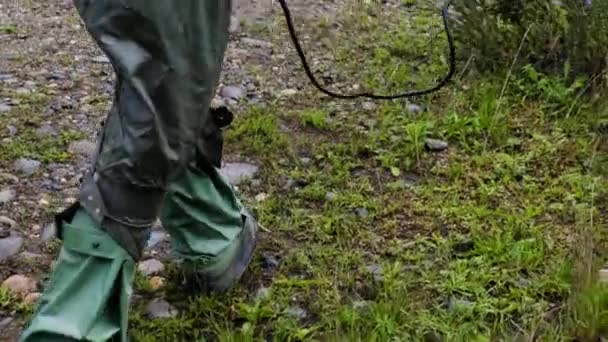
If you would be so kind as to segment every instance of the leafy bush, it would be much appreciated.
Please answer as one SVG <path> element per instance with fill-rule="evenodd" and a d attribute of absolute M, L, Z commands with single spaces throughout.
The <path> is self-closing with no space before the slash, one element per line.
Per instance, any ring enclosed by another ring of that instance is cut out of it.
<path fill-rule="evenodd" d="M 531 65 L 539 72 L 557 74 L 572 83 L 583 75 L 593 80 L 596 85 L 605 83 L 605 79 L 597 76 L 603 73 L 608 65 L 608 1 L 574 0 L 555 1 L 549 0 L 456 0 L 453 5 L 457 15 L 454 35 L 460 46 L 459 51 L 463 51 L 465 60 L 471 57 L 472 64 L 481 72 L 492 72 L 510 67 L 515 60 L 518 71 L 520 66 Z"/>

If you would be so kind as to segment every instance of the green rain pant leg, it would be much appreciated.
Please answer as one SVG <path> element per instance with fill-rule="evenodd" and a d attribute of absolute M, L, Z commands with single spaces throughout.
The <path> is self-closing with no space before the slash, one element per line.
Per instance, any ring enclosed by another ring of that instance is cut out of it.
<path fill-rule="evenodd" d="M 173 254 L 179 259 L 198 261 L 205 263 L 219 255 L 231 245 L 243 228 L 242 208 L 240 202 L 228 181 L 215 166 L 204 171 L 200 167 L 192 166 L 185 171 L 176 181 L 171 183 L 160 216 L 163 226 L 171 236 Z"/>
<path fill-rule="evenodd" d="M 169 191 L 161 213 L 161 221 L 170 234 L 174 256 L 183 261 L 182 266 L 186 280 L 192 290 L 204 293 L 228 291 L 239 281 L 251 261 L 256 243 L 256 223 L 249 213 L 242 206 L 228 181 L 217 168 L 210 166 L 204 171 L 200 168 L 193 166 L 181 177 L 170 185 Z"/>
<path fill-rule="evenodd" d="M 111 238 L 97 227 L 92 218 L 82 211 L 78 211 L 71 222 L 63 222 L 60 233 L 63 243 L 54 271 L 45 291 L 38 304 L 38 308 L 29 327 L 22 335 L 20 341 L 43 341 L 47 342 L 72 341 L 108 341 L 118 336 L 122 341 L 126 341 L 126 330 L 121 329 L 127 325 L 129 300 L 132 290 L 131 286 L 135 269 L 135 263 L 131 256 Z"/>
<path fill-rule="evenodd" d="M 22 342 L 85 340 L 90 341 L 127 341 L 127 313 L 134 263 L 140 258 L 152 225 L 160 213 L 169 186 L 196 158 L 197 152 L 210 150 L 203 137 L 209 129 L 209 106 L 219 79 L 227 41 L 231 0 L 75 0 L 75 4 L 90 34 L 110 60 L 117 77 L 114 105 L 105 123 L 92 170 L 84 179 L 74 220 L 64 220 L 58 225 L 64 244 L 49 286 L 45 290 L 36 312 L 21 338 Z M 94 307 L 79 306 L 75 303 L 90 304 Z"/>

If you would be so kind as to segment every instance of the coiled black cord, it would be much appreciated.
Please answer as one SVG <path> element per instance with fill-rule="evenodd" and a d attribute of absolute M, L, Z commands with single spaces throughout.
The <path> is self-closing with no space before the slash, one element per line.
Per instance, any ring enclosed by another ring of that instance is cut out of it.
<path fill-rule="evenodd" d="M 451 5 L 453 0 L 448 0 L 442 7 L 442 15 L 444 27 L 448 42 L 449 52 L 449 72 L 437 85 L 431 88 L 423 90 L 415 90 L 406 92 L 401 94 L 391 95 L 378 95 L 370 93 L 346 94 L 339 94 L 326 89 L 318 83 L 311 70 L 308 63 L 295 31 L 291 14 L 286 0 L 278 0 L 284 13 L 290 35 L 308 77 L 315 87 L 325 94 L 335 98 L 348 99 L 360 98 L 381 99 L 387 99 L 410 98 L 429 94 L 437 91 L 444 87 L 451 79 L 455 73 L 456 65 L 455 49 L 452 34 L 450 30 L 448 20 L 449 14 L 448 10 Z"/>

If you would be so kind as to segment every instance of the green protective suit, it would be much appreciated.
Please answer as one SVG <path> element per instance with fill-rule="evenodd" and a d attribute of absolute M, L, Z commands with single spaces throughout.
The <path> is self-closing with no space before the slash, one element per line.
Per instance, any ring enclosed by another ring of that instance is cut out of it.
<path fill-rule="evenodd" d="M 75 0 L 75 4 L 90 34 L 112 62 L 117 78 L 114 102 L 104 126 L 92 169 L 83 182 L 78 203 L 56 216 L 58 235 L 63 243 L 55 268 L 33 316 L 20 338 L 21 342 L 54 341 L 127 341 L 128 308 L 136 264 L 150 235 L 150 228 L 159 216 L 170 235 L 173 251 L 205 291 L 226 291 L 238 280 L 251 260 L 255 244 L 255 222 L 243 207 L 230 184 L 220 171 L 222 142 L 221 129 L 226 123 L 227 112 L 210 110 L 209 106 L 219 79 L 228 38 L 231 7 L 231 0 Z"/>

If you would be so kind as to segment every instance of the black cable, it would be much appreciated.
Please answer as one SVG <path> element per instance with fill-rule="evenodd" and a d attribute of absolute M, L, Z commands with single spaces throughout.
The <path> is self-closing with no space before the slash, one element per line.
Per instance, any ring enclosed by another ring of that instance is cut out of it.
<path fill-rule="evenodd" d="M 442 15 L 445 33 L 447 37 L 450 55 L 449 56 L 449 73 L 434 87 L 423 90 L 416 90 L 394 95 L 377 95 L 369 93 L 363 93 L 347 95 L 335 93 L 323 88 L 315 78 L 309 66 L 304 53 L 301 47 L 294 28 L 293 21 L 290 11 L 286 2 L 288 0 L 278 0 L 284 13 L 290 35 L 301 60 L 306 73 L 313 85 L 322 92 L 332 97 L 345 99 L 362 98 L 360 97 L 375 99 L 388 99 L 407 98 L 425 95 L 435 92 L 441 89 L 450 81 L 454 74 L 456 69 L 455 64 L 456 64 L 455 49 L 452 34 L 449 27 L 448 18 L 448 9 L 453 0 L 447 0 L 442 7 Z"/>

